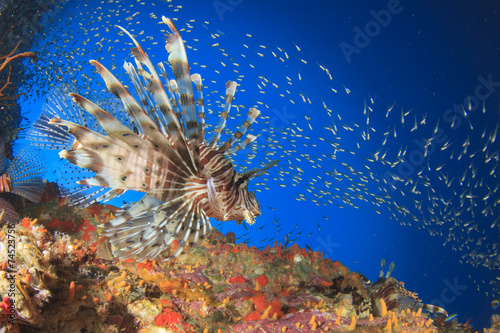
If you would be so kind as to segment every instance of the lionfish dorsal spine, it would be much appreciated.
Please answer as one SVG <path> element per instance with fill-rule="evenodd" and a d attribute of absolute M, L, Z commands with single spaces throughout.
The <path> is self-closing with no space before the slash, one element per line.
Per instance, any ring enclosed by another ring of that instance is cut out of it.
<path fill-rule="evenodd" d="M 135 90 L 138 95 L 142 105 L 150 109 L 153 104 L 143 85 L 140 81 L 139 75 L 134 66 L 129 62 L 124 62 L 123 67 L 129 76 L 134 86 Z M 136 64 L 138 66 L 141 64 L 137 61 Z M 143 76 L 144 80 L 147 78 Z"/>
<path fill-rule="evenodd" d="M 260 111 L 255 108 L 250 108 L 248 112 L 247 113 L 247 118 L 237 131 L 221 146 L 219 147 L 218 151 L 221 152 L 225 152 L 235 144 L 246 132 L 260 114 Z"/>
<path fill-rule="evenodd" d="M 255 136 L 251 134 L 247 134 L 245 139 L 233 148 L 229 150 L 230 155 L 231 154 L 234 154 L 243 149 L 247 147 L 246 146 L 250 144 L 254 141 L 256 140 L 257 136 Z"/>
<path fill-rule="evenodd" d="M 222 132 L 225 128 L 228 116 L 231 108 L 235 93 L 237 84 L 233 81 L 228 81 L 226 85 L 226 99 L 224 107 L 220 117 L 220 120 L 210 140 L 209 139 L 209 144 L 211 147 L 215 147 L 219 140 Z"/>
<path fill-rule="evenodd" d="M 106 83 L 109 90 L 121 100 L 127 112 L 133 119 L 135 124 L 151 144 L 165 156 L 171 156 L 172 153 L 178 157 L 175 159 L 188 168 L 193 175 L 196 174 L 192 159 L 181 132 L 177 131 L 179 141 L 179 145 L 171 144 L 170 142 L 128 91 L 115 76 L 111 74 L 108 70 L 97 61 L 91 60 L 91 62 L 95 67 Z M 176 145 L 174 149 L 172 145 Z M 134 146 L 133 148 L 139 148 Z"/>
<path fill-rule="evenodd" d="M 152 95 L 165 118 L 168 132 L 174 146 L 175 146 L 193 174 L 193 175 L 197 175 L 199 171 L 197 169 L 198 161 L 189 148 L 187 144 L 185 136 L 179 121 L 174 111 L 167 94 L 153 65 L 146 53 L 132 35 L 125 29 L 119 26 L 118 27 L 129 36 L 133 42 L 135 46 L 132 50 L 134 57 L 141 63 L 147 67 L 151 75 L 151 79 L 147 86 L 148 90 Z M 182 43 L 182 41 L 179 36 L 180 43 Z"/>
<path fill-rule="evenodd" d="M 182 130 L 185 131 L 184 125 L 182 119 L 182 114 L 181 107 L 179 107 L 179 103 L 176 101 L 180 101 L 180 91 L 178 86 L 176 80 L 172 79 L 172 80 L 167 81 L 168 90 L 171 91 L 172 99 L 171 97 L 172 102 L 177 118 L 178 119 Z"/>
<path fill-rule="evenodd" d="M 180 129 L 184 134 L 185 131 L 184 124 L 183 124 L 181 111 L 177 102 L 178 97 L 176 98 L 177 94 L 179 93 L 177 85 L 175 81 L 176 80 L 170 80 L 166 71 L 163 63 L 161 62 L 159 63 L 158 64 L 158 68 L 159 67 L 169 94 L 170 96 L 171 104 L 173 108 L 175 114 L 177 118 L 179 123 Z"/>
<path fill-rule="evenodd" d="M 205 116 L 203 92 L 202 79 L 199 74 L 192 74 L 191 79 L 195 86 L 197 94 L 198 116 L 198 130 L 199 142 L 204 142 L 205 128 Z"/>
<path fill-rule="evenodd" d="M 182 39 L 178 31 L 171 21 L 171 20 L 163 16 L 162 19 L 168 26 L 173 33 L 168 35 L 168 39 L 166 45 L 166 50 L 168 51 L 169 55 L 168 59 L 171 65 L 179 91 L 179 102 L 181 106 L 183 119 L 185 123 L 187 135 L 194 161 L 199 161 L 198 131 L 197 116 L 194 101 L 193 91 L 189 66 L 186 53 Z"/>

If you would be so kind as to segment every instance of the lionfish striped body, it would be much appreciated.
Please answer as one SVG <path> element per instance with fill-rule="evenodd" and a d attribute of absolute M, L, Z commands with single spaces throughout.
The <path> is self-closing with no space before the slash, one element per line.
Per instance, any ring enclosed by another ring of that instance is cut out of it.
<path fill-rule="evenodd" d="M 256 169 L 241 173 L 236 172 L 231 162 L 226 159 L 226 155 L 238 151 L 254 140 L 255 136 L 248 134 L 242 143 L 235 145 L 260 113 L 255 109 L 251 108 L 243 125 L 223 145 L 217 145 L 226 122 L 237 84 L 229 80 L 226 89 L 226 101 L 220 122 L 211 138 L 205 141 L 204 110 L 201 77 L 195 73 L 191 77 L 182 39 L 171 21 L 163 16 L 163 21 L 171 30 L 166 46 L 175 80 L 169 81 L 163 64 L 159 64 L 162 76 L 167 82 L 165 90 L 158 74 L 147 55 L 134 38 L 124 29 L 120 27 L 132 40 L 135 46 L 132 50 L 138 69 L 126 62 L 124 66 L 132 81 L 141 102 L 137 102 L 128 91 L 106 68 L 96 61 L 90 60 L 106 83 L 108 90 L 121 100 L 133 126 L 127 126 L 92 102 L 77 94 L 70 94 L 74 101 L 95 117 L 105 134 L 96 133 L 85 126 L 56 117 L 49 120 L 47 116 L 36 123 L 36 136 L 48 136 L 51 142 L 68 141 L 57 127 L 66 126 L 76 140 L 71 149 L 61 151 L 60 156 L 75 165 L 95 172 L 95 177 L 78 181 L 80 185 L 108 188 L 108 192 L 99 192 L 73 201 L 88 203 L 98 199 L 107 200 L 129 190 L 146 192 L 145 196 L 137 203 L 125 206 L 122 214 L 105 224 L 106 233 L 114 247 L 114 255 L 122 259 L 134 258 L 139 261 L 156 258 L 161 252 L 167 259 L 173 258 L 194 246 L 211 232 L 210 216 L 222 221 L 235 220 L 240 223 L 244 220 L 251 224 L 260 213 L 259 205 L 254 194 L 248 191 L 248 179 L 263 174 L 275 161 L 263 169 Z M 198 97 L 196 109 L 192 81 L 196 87 Z"/>
<path fill-rule="evenodd" d="M 394 278 L 390 276 L 394 268 L 394 262 L 391 263 L 388 271 L 384 278 L 384 272 L 385 260 L 382 258 L 381 265 L 382 269 L 380 272 L 379 279 L 374 283 L 368 282 L 369 297 L 365 298 L 358 308 L 358 314 L 361 319 L 367 317 L 371 314 L 375 317 L 379 317 L 383 316 L 384 312 L 391 311 L 395 311 L 399 312 L 408 310 L 415 311 L 419 308 L 435 314 L 440 314 L 447 318 L 448 314 L 443 308 L 429 304 L 421 303 L 421 299 L 418 297 L 417 293 L 411 292 L 404 288 L 404 283 L 398 281 Z"/>

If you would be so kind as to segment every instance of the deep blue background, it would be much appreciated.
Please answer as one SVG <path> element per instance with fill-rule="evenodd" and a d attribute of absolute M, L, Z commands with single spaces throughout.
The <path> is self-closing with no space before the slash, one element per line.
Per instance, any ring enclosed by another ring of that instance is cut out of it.
<path fill-rule="evenodd" d="M 248 231 L 232 222 L 222 224 L 222 232 L 232 231 L 252 245 L 263 247 L 275 241 L 283 242 L 286 233 L 292 242 L 315 249 L 374 280 L 378 277 L 381 259 L 395 262 L 394 276 L 410 291 L 417 291 L 424 302 L 444 306 L 449 314 L 458 313 L 461 323 L 469 319 L 476 329 L 489 325 L 490 315 L 499 312 L 491 309 L 490 302 L 497 297 L 498 269 L 477 268 L 460 261 L 472 248 L 453 251 L 450 244 L 442 246 L 449 226 L 427 226 L 400 215 L 391 219 L 385 203 L 376 208 L 372 202 L 352 201 L 359 208 L 353 208 L 331 195 L 358 185 L 343 181 L 336 184 L 340 191 L 329 190 L 326 195 L 334 204 L 316 206 L 311 200 L 326 187 L 317 178 L 333 180 L 325 172 L 335 169 L 350 173 L 339 163 L 343 162 L 369 176 L 365 164 L 371 166 L 370 173 L 379 181 L 369 180 L 366 189 L 375 193 L 389 167 L 365 161 L 382 147 L 383 133 L 397 128 L 398 137 L 389 139 L 387 159 L 394 161 L 401 145 L 416 149 L 414 139 L 430 138 L 436 123 L 447 110 L 474 93 L 479 77 L 492 75 L 493 81 L 500 81 L 498 61 L 500 54 L 500 6 L 497 2 L 451 1 L 428 2 L 402 1 L 388 24 L 371 37 L 369 43 L 347 61 L 339 46 L 342 42 L 354 45 L 356 27 L 362 30 L 375 21 L 371 13 L 387 9 L 389 1 L 222 1 L 177 2 L 183 7 L 177 11 L 162 1 L 152 5 L 140 5 L 130 2 L 130 13 L 121 13 L 116 4 L 101 4 L 90 0 L 85 8 L 77 0 L 57 15 L 64 21 L 74 15 L 72 26 L 78 33 L 68 32 L 69 28 L 54 27 L 52 33 L 71 34 L 82 41 L 98 32 L 87 30 L 94 27 L 110 28 L 109 36 L 100 28 L 101 35 L 118 41 L 103 48 L 113 47 L 112 56 L 90 47 L 95 38 L 83 46 L 85 53 L 63 63 L 61 67 L 81 65 L 81 70 L 100 83 L 100 79 L 88 65 L 88 58 L 100 59 L 105 66 L 121 66 L 124 58 L 130 59 L 126 37 L 117 37 L 113 24 L 137 11 L 142 13 L 133 19 L 142 23 L 128 27 L 134 35 L 144 30 L 158 42 L 149 55 L 156 54 L 155 61 L 166 59 L 159 20 L 147 17 L 149 13 L 175 18 L 177 27 L 183 30 L 188 19 L 193 28 L 180 32 L 188 45 L 195 47 L 198 51 L 187 50 L 193 71 L 202 74 L 205 86 L 219 93 L 206 94 L 206 101 L 221 100 L 225 82 L 242 74 L 234 104 L 256 105 L 263 113 L 263 119 L 253 127 L 253 134 L 261 134 L 251 167 L 257 167 L 270 153 L 269 159 L 281 158 L 280 166 L 273 168 L 260 184 L 250 184 L 262 205 L 262 215 Z M 468 137 L 479 139 L 484 128 L 489 135 L 499 123 L 499 93 L 496 89 L 485 102 L 487 113 L 476 112 L 470 117 L 474 129 L 464 123 L 458 131 L 447 127 L 446 134 L 457 148 Z M 430 186 L 418 185 L 422 194 L 403 196 L 398 191 L 390 192 L 398 203 L 408 206 L 416 216 L 429 218 L 427 208 L 430 187 L 445 198 L 457 197 L 466 187 L 456 184 L 458 193 L 456 197 L 429 172 Z M 437 151 L 428 158 L 433 168 L 441 165 L 459 178 L 469 166 L 472 160 L 450 161 L 450 149 Z M 489 244 L 498 243 L 498 228 L 488 228 L 492 221 L 476 212 L 475 221 L 490 235 Z M 322 154 L 333 154 L 333 147 L 317 137 L 338 142 L 340 148 L 352 150 L 355 154 L 339 153 L 335 159 L 315 159 Z M 375 110 L 370 113 L 371 140 L 362 140 L 358 127 L 366 130 L 365 102 Z M 63 42 L 44 45 L 55 57 L 71 50 Z M 27 104 L 26 111 L 32 120 L 38 115 L 43 98 L 36 104 Z M 488 174 L 495 162 L 485 165 L 474 159 L 479 174 Z M 265 116 L 276 127 L 289 133 L 282 136 L 278 131 L 262 132 L 267 126 Z M 323 128 L 333 121 L 340 127 L 336 138 Z M 497 171 L 484 179 L 492 189 L 498 184 Z M 426 123 L 413 132 L 414 115 L 419 121 L 426 116 Z M 472 141 L 469 153 L 483 147 L 485 141 Z M 101 21 L 96 18 L 111 9 L 119 13 Z M 423 201 L 423 214 L 412 206 L 412 199 Z M 336 111 L 344 123 L 356 129 L 352 132 L 342 130 Z M 461 230 L 459 234 L 477 241 L 479 235 Z M 301 154 L 311 154 L 311 162 L 294 160 Z M 329 118 L 322 105 L 321 98 L 334 111 Z M 402 126 L 400 119 L 401 108 L 410 113 Z M 277 89 L 269 83 L 264 87 L 260 75 L 276 83 Z M 333 79 L 329 79 L 317 64 L 329 69 Z M 489 152 L 499 151 L 497 141 L 490 144 Z M 50 67 L 48 53 L 39 65 Z M 311 99 L 311 104 L 302 102 L 301 91 Z M 295 138 L 290 129 L 311 138 Z M 449 283 L 459 284 L 460 289 L 454 292 L 450 290 Z M 58 158 L 51 154 L 53 170 L 57 168 Z M 440 230 L 445 236 L 429 236 L 430 232 Z M 396 101 L 395 106 L 389 117 L 385 117 L 386 111 Z M 76 22 L 90 24 L 83 32 Z M 292 187 L 294 175 L 300 178 L 299 185 Z M 296 201 L 297 192 L 304 195 L 305 201 Z M 207 121 L 215 125 L 217 118 L 209 115 Z M 280 142 L 272 145 L 267 141 L 268 136 Z M 304 115 L 308 116 L 313 130 L 309 130 Z M 237 168 L 245 165 L 241 159 L 236 159 Z M 461 225 L 470 220 L 464 212 Z M 301 142 L 296 149 L 290 139 Z M 408 178 L 419 180 L 415 171 Z M 288 60 L 277 48 L 287 51 Z M 285 61 L 272 56 L 271 49 Z M 232 127 L 238 125 L 240 121 L 231 120 Z M 282 154 L 285 149 L 293 150 L 290 154 Z M 284 112 L 291 118 L 279 118 Z M 152 41 L 146 41 L 141 44 L 145 47 Z M 215 114 L 221 111 L 213 105 Z M 219 38 L 209 36 L 218 32 Z M 214 43 L 225 50 L 218 50 Z"/>

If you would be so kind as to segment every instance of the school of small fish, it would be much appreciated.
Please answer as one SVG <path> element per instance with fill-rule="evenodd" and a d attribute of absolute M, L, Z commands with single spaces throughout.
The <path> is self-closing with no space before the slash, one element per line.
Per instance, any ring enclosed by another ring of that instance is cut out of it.
<path fill-rule="evenodd" d="M 298 45 L 263 46 L 252 33 L 235 36 L 212 29 L 209 22 L 190 18 L 177 1 L 162 1 L 154 4 L 159 8 L 153 13 L 142 13 L 145 1 L 125 2 L 100 1 L 97 7 L 79 1 L 70 8 L 72 15 L 58 16 L 59 21 L 46 31 L 35 47 L 49 55 L 35 64 L 32 71 L 37 86 L 27 98 L 43 96 L 52 89 L 69 84 L 93 100 L 102 100 L 105 88 L 89 74 L 87 61 L 89 53 L 116 74 L 122 63 L 114 63 L 127 58 L 129 45 L 122 46 L 124 38 L 117 37 L 115 24 L 123 26 L 142 43 L 153 46 L 149 54 L 164 54 L 154 49 L 161 43 L 151 36 L 163 28 L 153 23 L 160 22 L 159 12 L 179 17 L 176 24 L 186 41 L 193 71 L 199 72 L 213 91 L 204 91 L 206 104 L 207 131 L 222 106 L 218 87 L 229 77 L 234 77 L 245 96 L 236 98 L 232 105 L 238 110 L 229 119 L 245 114 L 250 107 L 258 106 L 263 114 L 253 130 L 262 134 L 246 156 L 238 164 L 265 165 L 277 159 L 281 161 L 272 176 L 265 176 L 255 187 L 257 191 L 269 189 L 270 184 L 286 187 L 297 201 L 311 201 L 320 206 L 352 207 L 356 208 L 370 206 L 376 214 L 381 214 L 401 224 L 427 230 L 430 235 L 442 238 L 445 245 L 462 254 L 462 263 L 494 269 L 500 266 L 499 247 L 500 219 L 498 122 L 485 121 L 486 117 L 499 118 L 493 101 L 477 101 L 473 94 L 466 96 L 458 109 L 436 111 L 431 115 L 396 101 L 387 106 L 377 102 L 377 96 L 369 96 L 360 99 L 358 93 L 338 81 L 333 70 L 318 62 L 307 59 L 306 50 Z M 275 217 L 275 223 L 259 227 L 279 229 L 275 237 L 263 241 L 284 240 L 287 244 L 303 233 L 299 223 L 288 230 Z M 327 88 L 318 92 L 307 88 L 308 79 L 319 74 L 324 78 L 315 84 Z M 490 293 L 499 294 L 498 281 L 482 281 L 490 286 Z M 344 111 L 337 100 L 348 101 L 355 107 Z M 206 66 L 203 59 L 218 59 L 217 66 Z M 275 67 L 269 74 L 260 70 L 267 63 Z M 191 31 L 204 31 L 204 38 L 193 38 Z M 224 45 L 239 49 L 238 53 L 228 53 Z M 71 23 L 79 29 L 71 30 L 63 23 Z M 324 219 L 318 227 L 329 222 L 327 217 L 319 217 Z M 235 40 L 241 41 L 241 45 L 231 45 Z M 481 280 L 476 282 L 477 288 L 481 289 Z M 242 74 L 250 71 L 255 74 L 251 76 Z"/>

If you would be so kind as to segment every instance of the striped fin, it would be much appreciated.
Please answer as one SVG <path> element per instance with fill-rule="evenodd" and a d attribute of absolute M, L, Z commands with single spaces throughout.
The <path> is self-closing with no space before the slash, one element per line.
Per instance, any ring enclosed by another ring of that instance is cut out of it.
<path fill-rule="evenodd" d="M 198 128 L 199 142 L 204 142 L 205 125 L 204 102 L 203 93 L 202 80 L 200 75 L 198 74 L 194 74 L 190 76 L 192 81 L 195 85 L 197 93 L 198 115 Z"/>
<path fill-rule="evenodd" d="M 190 147 L 193 155 L 193 159 L 198 166 L 199 164 L 199 146 L 198 129 L 196 109 L 195 106 L 189 66 L 186 53 L 182 39 L 175 26 L 170 19 L 162 16 L 162 20 L 173 33 L 168 35 L 168 39 L 166 45 L 166 50 L 168 51 L 169 55 L 168 59 L 170 63 L 179 89 L 180 97 L 179 101 L 182 108 L 182 113 L 185 124 Z"/>
<path fill-rule="evenodd" d="M 100 187 L 88 186 L 82 186 L 76 183 L 72 182 L 63 183 L 58 182 L 60 192 L 62 197 L 66 199 L 69 205 L 73 206 L 77 206 L 77 205 L 81 208 L 85 208 L 93 204 L 103 202 L 107 198 L 111 199 L 110 193 L 116 194 L 112 196 L 115 197 L 123 193 L 118 193 L 112 189 Z M 77 168 L 71 164 L 67 164 L 72 167 Z"/>
<path fill-rule="evenodd" d="M 197 216 L 194 220 L 195 224 L 194 228 L 192 228 L 189 234 L 184 237 L 187 239 L 184 249 L 182 249 L 183 253 L 187 253 L 191 251 L 191 249 L 195 247 L 207 237 L 211 232 L 211 225 L 208 217 L 205 213 L 204 210 L 197 206 Z M 174 257 L 178 255 L 179 254 L 174 254 Z"/>
<path fill-rule="evenodd" d="M 39 151 L 31 146 L 26 146 L 18 152 L 6 172 L 10 177 L 11 183 L 11 192 L 21 196 L 31 201 L 36 203 L 40 202 L 41 196 L 45 187 L 45 182 L 43 178 L 47 170 L 47 164 L 43 156 Z"/>
<path fill-rule="evenodd" d="M 142 134 L 146 137 L 147 141 L 151 141 L 155 148 L 161 152 L 167 157 L 171 151 L 168 148 L 170 144 L 169 140 L 163 135 L 161 131 L 141 107 L 130 94 L 128 91 L 106 68 L 96 61 L 91 60 L 91 63 L 96 67 L 98 72 L 104 79 L 109 90 L 116 96 L 120 98 L 130 116 L 134 118 L 134 122 L 139 128 Z M 196 174 L 197 168 L 194 167 L 191 159 L 189 151 L 185 145 L 177 146 L 174 142 L 174 146 L 181 156 L 182 163 L 188 168 L 192 174 Z"/>
<path fill-rule="evenodd" d="M 222 153 L 226 151 L 245 134 L 248 129 L 259 115 L 260 115 L 260 111 L 259 111 L 255 108 L 250 108 L 248 112 L 247 113 L 247 118 L 237 131 L 233 134 L 231 138 L 226 141 L 223 145 L 219 147 L 218 151 Z"/>
<path fill-rule="evenodd" d="M 228 81 L 226 85 L 226 100 L 219 124 L 215 130 L 215 133 L 213 134 L 209 144 L 211 147 L 215 147 L 217 143 L 220 138 L 222 132 L 225 127 L 226 123 L 235 93 L 237 84 L 233 81 Z"/>
<path fill-rule="evenodd" d="M 163 63 L 158 63 L 158 65 L 161 71 L 163 77 L 165 81 L 165 86 L 166 86 L 173 109 L 176 116 L 180 125 L 180 130 L 185 134 L 185 130 L 184 125 L 182 119 L 182 115 L 178 105 L 177 100 L 175 96 L 175 91 L 177 87 L 175 80 L 170 80 L 169 81 L 168 76 Z"/>
<path fill-rule="evenodd" d="M 134 205 L 117 218 L 105 224 L 106 234 L 114 248 L 113 255 L 121 259 L 133 258 L 140 262 L 149 259 L 154 259 L 157 255 L 166 250 L 170 252 L 167 260 L 174 258 L 184 251 L 186 244 L 189 248 L 195 246 L 197 242 L 209 234 L 211 227 L 205 213 L 186 196 L 180 196 L 163 204 L 147 194 L 140 202 Z"/>
<path fill-rule="evenodd" d="M 148 85 L 148 91 L 152 94 L 166 121 L 167 129 L 173 145 L 179 152 L 183 159 L 194 175 L 197 175 L 199 171 L 199 161 L 193 159 L 191 151 L 187 145 L 182 128 L 175 114 L 171 104 L 158 75 L 148 56 L 135 39 L 127 30 L 119 26 L 118 27 L 130 37 L 135 46 L 132 50 L 132 52 L 136 59 L 147 67 L 150 72 L 151 80 Z"/>
<path fill-rule="evenodd" d="M 59 118 L 59 115 L 42 111 L 39 117 L 35 120 L 27 134 L 27 139 L 32 142 L 33 145 L 39 148 L 46 149 L 55 149 L 53 150 L 69 149 L 76 142 L 73 136 L 62 128 L 51 124 L 49 124 L 50 120 L 55 117 Z"/>
<path fill-rule="evenodd" d="M 89 170 L 78 167 L 66 161 L 57 171 L 57 182 L 61 197 L 65 198 L 68 204 L 71 206 L 79 205 L 81 208 L 85 208 L 94 203 L 97 203 L 104 198 L 110 189 L 108 188 L 85 186 L 77 184 L 77 181 L 92 177 L 95 174 Z"/>
<path fill-rule="evenodd" d="M 117 144 L 127 149 L 130 149 L 152 163 L 154 163 L 163 157 L 163 155 L 156 151 L 156 147 L 152 145 L 149 141 L 143 139 L 115 118 L 87 99 L 77 94 L 71 93 L 70 96 L 84 109 L 95 117 L 108 136 L 116 140 L 116 144 Z M 184 166 L 181 158 L 167 140 L 167 144 L 162 147 L 162 149 L 170 161 L 178 166 Z M 184 168 L 186 177 L 188 174 L 188 170 Z M 122 144 L 123 141 L 126 145 Z"/>
<path fill-rule="evenodd" d="M 166 120 L 164 116 L 158 108 L 154 104 L 147 90 L 141 80 L 134 66 L 130 63 L 125 62 L 124 67 L 131 79 L 134 85 L 134 87 L 141 100 L 141 104 L 149 111 L 149 115 L 160 129 L 164 136 L 168 136 L 168 130 L 166 126 Z M 142 69 L 141 63 L 135 59 L 136 66 L 141 74 L 145 80 L 150 80 L 150 75 Z"/>
<path fill-rule="evenodd" d="M 438 313 L 443 315 L 448 318 L 448 314 L 446 310 L 440 307 L 429 304 L 423 303 L 417 303 L 416 306 L 416 308 L 421 308 L 435 314 Z"/>
<path fill-rule="evenodd" d="M 153 104 L 146 90 L 140 80 L 140 78 L 134 66 L 129 62 L 124 62 L 124 63 L 123 67 L 129 76 L 134 86 L 136 92 L 139 97 L 140 100 L 142 105 L 146 108 L 150 109 Z M 139 65 L 141 64 L 137 62 L 138 66 Z"/>
<path fill-rule="evenodd" d="M 258 137 L 250 134 L 247 134 L 245 139 L 244 140 L 244 141 L 237 145 L 229 151 L 230 154 L 234 154 L 240 150 L 244 149 L 245 147 L 254 141 L 254 140 Z"/>
<path fill-rule="evenodd" d="M 41 115 L 34 121 L 27 134 L 27 139 L 36 147 L 44 149 L 52 149 L 59 150 L 71 148 L 75 142 L 74 137 L 64 129 L 49 123 L 52 118 L 61 118 L 85 126 L 92 127 L 93 123 L 87 119 L 81 109 L 74 106 L 72 102 L 66 93 L 64 87 L 55 88 L 48 93 L 47 103 L 43 105 Z"/>
<path fill-rule="evenodd" d="M 83 168 L 91 170 L 97 173 L 96 177 L 78 182 L 83 185 L 99 186 L 130 190 L 155 192 L 156 187 L 158 191 L 157 195 L 170 190 L 174 190 L 181 185 L 186 177 L 188 170 L 180 168 L 166 156 L 158 160 L 150 160 L 143 158 L 140 154 L 147 154 L 147 156 L 154 156 L 155 151 L 139 145 L 133 150 L 126 145 L 115 140 L 111 137 L 96 133 L 82 126 L 62 120 L 55 119 L 51 121 L 67 127 L 82 146 L 68 151 L 62 150 L 59 155 L 71 163 Z"/>
<path fill-rule="evenodd" d="M 13 206 L 7 201 L 1 198 L 0 199 L 0 225 L 3 226 L 10 223 L 16 224 L 19 222 L 20 218 L 19 214 L 18 214 Z"/>
<path fill-rule="evenodd" d="M 180 100 L 180 91 L 178 87 L 177 82 L 174 80 L 170 80 L 168 83 L 168 88 L 172 93 L 172 103 L 174 106 L 176 111 L 176 115 L 178 119 L 181 124 L 182 129 L 185 130 L 183 125 L 181 109 L 178 106 L 178 105 L 177 101 Z"/>
<path fill-rule="evenodd" d="M 111 220 L 104 225 L 107 228 L 118 227 L 116 226 L 124 225 L 136 216 L 138 216 L 142 214 L 163 203 L 163 202 L 154 196 L 147 194 L 146 193 L 140 201 L 136 203 L 131 205 L 124 211 L 118 216 L 115 219 Z"/>
<path fill-rule="evenodd" d="M 174 90 L 177 86 L 176 85 L 175 80 L 169 80 L 168 76 L 163 63 L 158 63 L 158 65 L 161 71 L 163 77 L 165 81 L 165 86 L 167 86 L 167 88 L 172 106 L 179 122 L 181 127 L 181 131 L 185 133 L 185 130 L 183 124 L 180 110 L 177 103 L 177 100 L 174 95 Z"/>

